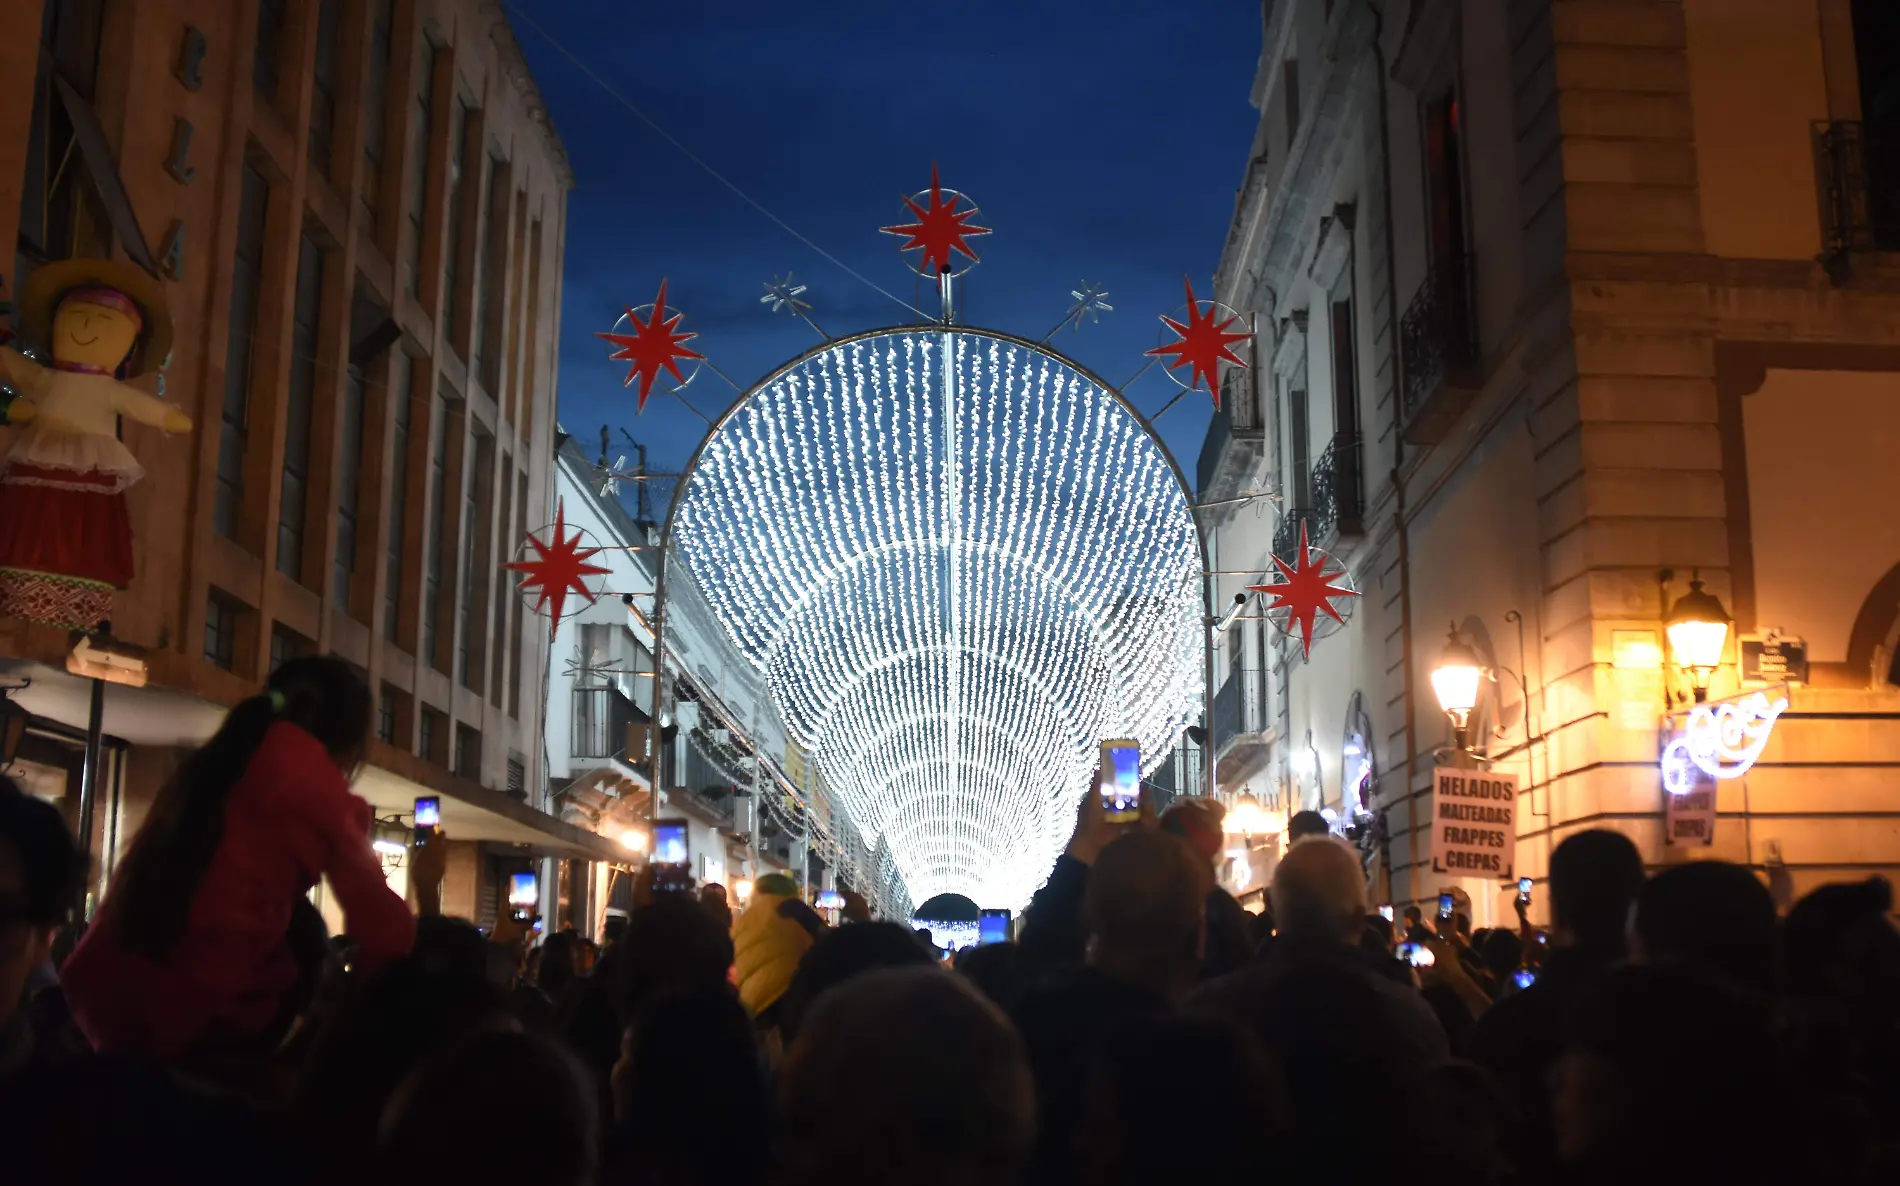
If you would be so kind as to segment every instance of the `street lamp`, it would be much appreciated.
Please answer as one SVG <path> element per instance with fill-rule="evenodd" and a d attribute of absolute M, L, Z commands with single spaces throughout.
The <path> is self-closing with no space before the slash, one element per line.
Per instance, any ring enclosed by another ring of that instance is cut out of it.
<path fill-rule="evenodd" d="M 1250 794 L 1241 794 L 1223 819 L 1223 831 L 1230 835 L 1246 837 L 1264 833 L 1266 829 L 1265 815 L 1257 799 Z"/>
<path fill-rule="evenodd" d="M 647 838 L 645 832 L 635 829 L 629 829 L 621 833 L 620 843 L 630 851 L 641 852 L 646 848 Z"/>
<path fill-rule="evenodd" d="M 1450 630 L 1446 646 L 1430 676 L 1433 689 L 1442 709 L 1453 723 L 1456 748 L 1462 750 L 1466 747 L 1466 731 L 1471 713 L 1476 705 L 1483 669 L 1475 650 L 1460 640 L 1455 622 Z"/>
<path fill-rule="evenodd" d="M 1691 577 L 1690 591 L 1675 603 L 1665 620 L 1665 630 L 1675 662 L 1691 677 L 1695 702 L 1706 701 L 1709 682 L 1714 670 L 1721 664 L 1731 626 L 1729 615 L 1719 599 L 1706 591 L 1700 577 Z"/>

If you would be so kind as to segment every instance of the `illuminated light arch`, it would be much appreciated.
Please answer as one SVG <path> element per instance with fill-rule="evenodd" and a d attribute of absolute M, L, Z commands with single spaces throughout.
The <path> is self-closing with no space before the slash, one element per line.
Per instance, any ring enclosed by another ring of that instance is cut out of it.
<path fill-rule="evenodd" d="M 904 327 L 832 341 L 769 375 L 722 417 L 692 460 L 670 516 L 668 564 L 716 619 L 738 654 L 761 673 L 783 724 L 870 848 L 886 846 L 913 902 L 947 891 L 978 896 L 985 906 L 1022 906 L 1066 841 L 1103 737 L 1137 738 L 1152 769 L 1201 709 L 1203 648 L 1202 551 L 1185 482 L 1144 421 L 1114 390 L 1051 350 L 1012 336 L 964 327 Z"/>

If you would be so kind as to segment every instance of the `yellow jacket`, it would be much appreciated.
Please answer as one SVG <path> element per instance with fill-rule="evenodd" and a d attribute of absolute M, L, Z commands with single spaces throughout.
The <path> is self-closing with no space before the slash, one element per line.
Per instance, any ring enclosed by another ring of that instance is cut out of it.
<path fill-rule="evenodd" d="M 792 899 L 783 895 L 755 892 L 752 900 L 733 926 L 736 974 L 742 1004 L 755 1016 L 772 1006 L 786 992 L 805 952 L 813 945 L 813 936 L 795 920 L 780 914 L 780 907 Z"/>

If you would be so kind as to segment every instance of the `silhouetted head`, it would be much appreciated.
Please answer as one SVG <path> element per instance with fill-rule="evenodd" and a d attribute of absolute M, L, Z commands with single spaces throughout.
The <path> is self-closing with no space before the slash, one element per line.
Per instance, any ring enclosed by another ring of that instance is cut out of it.
<path fill-rule="evenodd" d="M 10 777 L 0 776 L 0 1032 L 4 1029 L 19 1006 L 31 971 L 49 960 L 58 932 L 71 916 L 86 875 L 86 862 L 57 808 L 23 791 Z"/>
<path fill-rule="evenodd" d="M 1035 1096 L 1022 1042 L 1003 1014 L 959 977 L 935 968 L 884 969 L 855 978 L 823 997 L 807 1020 L 780 1071 L 777 1094 L 776 1181 L 785 1186 L 991 1186 L 1016 1181 L 1026 1164 L 1035 1134 Z"/>
<path fill-rule="evenodd" d="M 1641 961 L 1679 960 L 1694 963 L 1731 979 L 1737 985 L 1756 992 L 1773 992 L 1778 981 L 1778 920 L 1773 900 L 1766 887 L 1748 869 L 1724 862 L 1700 861 L 1667 869 L 1649 880 L 1638 894 L 1633 920 L 1633 956 Z"/>
<path fill-rule="evenodd" d="M 1574 833 L 1562 841 L 1551 854 L 1549 882 L 1553 926 L 1558 935 L 1576 944 L 1604 952 L 1619 953 L 1625 949 L 1629 913 L 1645 877 L 1642 859 L 1634 844 L 1622 833 L 1601 829 L 1592 829 Z"/>
<path fill-rule="evenodd" d="M 1289 846 L 1302 840 L 1331 834 L 1331 825 L 1324 815 L 1317 811 L 1304 810 L 1294 814 L 1288 821 L 1286 832 Z"/>
<path fill-rule="evenodd" d="M 404 1182 L 451 1182 L 467 1186 L 513 1186 L 530 1181 L 545 1186 L 592 1186 L 601 1140 L 597 1094 L 582 1067 L 558 1042 L 540 1035 L 506 1030 L 478 1033 L 435 1055 L 406 1078 L 384 1112 L 376 1161 L 377 1173 Z"/>
<path fill-rule="evenodd" d="M 779 1030 L 787 1045 L 794 1041 L 807 1015 L 826 992 L 862 974 L 885 968 L 934 965 L 934 954 L 922 947 L 909 929 L 894 923 L 873 922 L 826 930 L 803 956 L 779 1006 Z"/>
<path fill-rule="evenodd" d="M 1205 891 L 1200 867 L 1183 845 L 1165 834 L 1138 830 L 1117 838 L 1104 848 L 1090 872 L 1083 912 L 1089 933 L 1091 963 L 1114 977 L 1165 994 L 1183 991 L 1195 981 L 1206 931 Z"/>
<path fill-rule="evenodd" d="M 1271 890 L 1275 920 L 1282 936 L 1351 944 L 1360 941 L 1367 911 L 1364 874 L 1357 855 L 1342 843 L 1330 839 L 1294 845 L 1286 852 L 1275 869 Z"/>

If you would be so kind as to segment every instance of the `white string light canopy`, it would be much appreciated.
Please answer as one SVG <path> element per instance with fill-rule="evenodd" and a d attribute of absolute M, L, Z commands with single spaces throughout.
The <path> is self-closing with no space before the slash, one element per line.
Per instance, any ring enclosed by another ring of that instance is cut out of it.
<path fill-rule="evenodd" d="M 712 432 L 679 498 L 670 564 L 682 569 L 739 653 L 762 673 L 783 721 L 871 849 L 885 840 L 912 901 L 956 891 L 990 907 L 1025 905 L 1066 840 L 1104 738 L 1136 738 L 1152 771 L 1201 707 L 1203 644 L 1200 547 L 1182 479 L 1144 425 L 1116 396 L 1052 350 L 975 328 L 917 328 L 885 330 L 833 342 L 766 380 Z"/>

